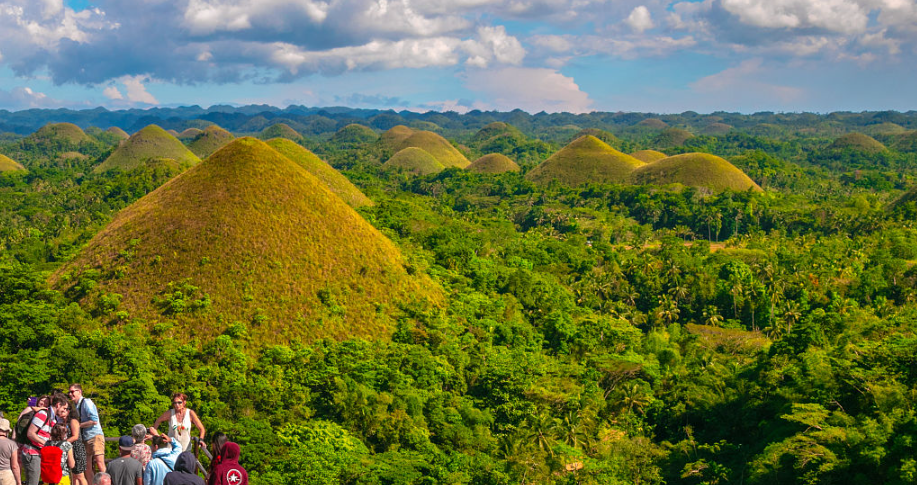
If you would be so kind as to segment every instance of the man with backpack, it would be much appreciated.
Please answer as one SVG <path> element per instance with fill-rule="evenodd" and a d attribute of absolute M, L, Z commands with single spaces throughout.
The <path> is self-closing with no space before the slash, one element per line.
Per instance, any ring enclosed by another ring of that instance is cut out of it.
<path fill-rule="evenodd" d="M 41 461 L 40 450 L 51 437 L 51 431 L 57 420 L 57 414 L 65 411 L 69 404 L 67 400 L 63 395 L 58 393 L 51 396 L 51 408 L 24 414 L 17 423 L 17 440 L 21 445 L 21 465 L 25 473 L 25 485 L 39 485 L 41 470 Z M 25 428 L 20 431 L 20 427 Z"/>
<path fill-rule="evenodd" d="M 0 485 L 21 485 L 20 476 L 20 470 L 18 454 L 18 447 L 17 443 L 8 438 L 12 431 L 9 420 L 0 418 Z"/>
<path fill-rule="evenodd" d="M 80 434 L 85 446 L 87 461 L 85 476 L 88 482 L 93 480 L 93 464 L 95 464 L 96 472 L 106 472 L 106 467 L 104 458 L 105 448 L 105 440 L 97 408 L 91 399 L 84 397 L 82 388 L 79 383 L 74 383 L 69 388 L 68 393 L 80 417 Z"/>
<path fill-rule="evenodd" d="M 150 432 L 154 435 L 152 441 L 154 449 L 151 459 L 147 464 L 144 470 L 143 477 L 143 485 L 163 485 L 164 481 L 166 475 L 175 469 L 176 460 L 183 450 L 180 443 L 175 439 L 159 433 L 155 428 L 150 428 Z"/>

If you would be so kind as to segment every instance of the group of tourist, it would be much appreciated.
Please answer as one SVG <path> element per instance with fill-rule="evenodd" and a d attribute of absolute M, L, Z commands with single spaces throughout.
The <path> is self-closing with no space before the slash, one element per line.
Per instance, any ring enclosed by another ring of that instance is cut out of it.
<path fill-rule="evenodd" d="M 119 438 L 119 457 L 105 464 L 105 438 L 100 422 L 98 409 L 91 399 L 84 397 L 81 384 L 72 384 L 68 391 L 69 398 L 60 392 L 30 400 L 29 404 L 18 416 L 14 430 L 9 420 L 0 418 L 0 485 L 93 485 L 205 485 L 204 480 L 196 473 L 197 459 L 191 451 L 192 429 L 197 428 L 199 440 L 203 440 L 206 431 L 196 413 L 187 407 L 187 396 L 182 393 L 172 394 L 172 408 L 163 414 L 149 427 L 143 424 L 135 424 L 130 435 Z M 248 485 L 247 471 L 238 463 L 240 448 L 221 433 L 215 433 L 211 443 L 212 458 L 206 485 Z M 169 425 L 167 433 L 161 434 L 157 428 L 166 421 Z"/>

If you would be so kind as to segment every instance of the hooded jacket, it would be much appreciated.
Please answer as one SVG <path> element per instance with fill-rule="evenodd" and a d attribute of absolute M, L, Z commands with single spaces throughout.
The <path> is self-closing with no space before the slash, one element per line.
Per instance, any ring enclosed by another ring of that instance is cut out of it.
<path fill-rule="evenodd" d="M 175 463 L 175 471 L 170 472 L 165 476 L 164 485 L 205 485 L 205 481 L 201 477 L 196 474 L 196 459 L 192 452 L 182 452 L 179 456 Z"/>
<path fill-rule="evenodd" d="M 223 448 L 221 463 L 216 467 L 208 480 L 208 485 L 248 485 L 248 478 L 246 470 L 238 463 L 240 453 L 240 449 L 239 445 L 233 442 L 227 442 Z"/>
<path fill-rule="evenodd" d="M 176 461 L 179 455 L 183 451 L 181 446 L 176 439 L 171 438 L 171 449 L 158 448 L 152 455 L 151 459 L 144 469 L 143 478 L 144 485 L 162 485 L 166 474 L 174 470 Z"/>

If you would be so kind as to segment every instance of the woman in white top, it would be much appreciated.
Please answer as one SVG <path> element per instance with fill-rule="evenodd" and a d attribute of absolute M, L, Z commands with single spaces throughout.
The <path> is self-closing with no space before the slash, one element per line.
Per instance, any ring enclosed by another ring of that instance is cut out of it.
<path fill-rule="evenodd" d="M 205 429 L 198 417 L 194 411 L 186 407 L 187 396 L 182 393 L 174 393 L 172 396 L 172 402 L 173 408 L 161 415 L 154 423 L 153 428 L 158 428 L 161 423 L 169 421 L 168 436 L 176 439 L 182 445 L 182 451 L 190 451 L 191 435 L 191 431 L 192 425 L 199 430 L 199 439 L 203 441 L 205 434 Z"/>

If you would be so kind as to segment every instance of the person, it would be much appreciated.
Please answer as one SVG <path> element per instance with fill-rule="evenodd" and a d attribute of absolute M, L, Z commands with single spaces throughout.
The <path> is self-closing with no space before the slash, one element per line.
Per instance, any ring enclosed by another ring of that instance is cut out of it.
<path fill-rule="evenodd" d="M 60 485 L 71 485 L 70 474 L 70 470 L 74 467 L 75 463 L 73 452 L 73 445 L 67 440 L 68 432 L 68 426 L 62 423 L 68 421 L 69 414 L 66 406 L 59 415 L 62 419 L 61 424 L 57 424 L 52 428 L 49 440 L 45 442 L 43 447 L 56 447 L 61 449 L 60 466 L 62 474 L 62 479 L 57 483 Z"/>
<path fill-rule="evenodd" d="M 221 463 L 217 466 L 213 474 L 208 477 L 208 485 L 248 485 L 248 478 L 246 470 L 239 464 L 240 448 L 238 444 L 230 441 L 224 444 Z"/>
<path fill-rule="evenodd" d="M 16 423 L 18 423 L 20 419 L 28 413 L 46 409 L 50 406 L 50 396 L 44 395 L 38 398 L 30 397 L 26 407 L 21 411 L 16 419 Z M 12 433 L 9 437 L 14 440 L 17 440 L 15 428 L 14 428 Z"/>
<path fill-rule="evenodd" d="M 217 432 L 212 435 L 211 442 L 211 448 L 212 458 L 210 463 L 208 476 L 213 474 L 217 465 L 222 461 L 222 450 L 229 438 L 222 432 Z"/>
<path fill-rule="evenodd" d="M 109 483 L 113 485 L 143 485 L 143 470 L 140 462 L 130 456 L 135 443 L 131 436 L 121 436 L 119 439 L 119 458 L 111 461 L 105 473 L 100 473 L 99 475 L 105 474 L 110 475 L 110 479 Z M 97 483 L 94 479 L 93 483 Z"/>
<path fill-rule="evenodd" d="M 131 434 L 135 444 L 131 453 L 131 457 L 136 459 L 140 462 L 144 469 L 151 459 L 152 451 L 149 445 L 144 442 L 147 438 L 148 431 L 145 425 L 141 424 L 137 424 L 133 426 Z"/>
<path fill-rule="evenodd" d="M 15 441 L 9 438 L 13 430 L 8 419 L 0 418 L 0 485 L 21 485 L 20 470 L 18 454 L 18 446 Z"/>
<path fill-rule="evenodd" d="M 67 398 L 58 393 L 51 396 L 50 408 L 37 411 L 27 429 L 27 443 L 21 446 L 21 465 L 25 475 L 25 485 L 39 485 L 41 469 L 40 448 L 51 438 L 51 430 L 57 421 L 57 414 L 64 412 L 68 405 Z"/>
<path fill-rule="evenodd" d="M 107 473 L 103 472 L 95 475 L 94 474 L 93 485 L 112 485 L 111 476 Z"/>
<path fill-rule="evenodd" d="M 73 448 L 74 464 L 71 470 L 71 480 L 74 485 L 89 485 L 84 473 L 86 469 L 87 459 L 85 445 L 81 439 L 80 428 L 80 417 L 75 407 L 71 405 L 69 408 L 68 429 L 68 434 L 67 441 L 71 443 Z"/>
<path fill-rule="evenodd" d="M 68 394 L 73 402 L 80 417 L 81 438 L 84 443 L 88 462 L 85 472 L 85 478 L 89 481 L 93 479 L 93 473 L 98 472 L 106 472 L 106 467 L 104 458 L 105 448 L 105 438 L 99 420 L 98 409 L 92 400 L 84 397 L 82 388 L 79 383 L 74 383 L 69 388 Z M 95 465 L 95 472 L 92 465 Z"/>
<path fill-rule="evenodd" d="M 165 476 L 164 485 L 205 485 L 204 480 L 196 474 L 196 468 L 197 461 L 193 453 L 189 451 L 185 451 L 180 454 L 176 462 L 174 471 L 170 472 Z"/>
<path fill-rule="evenodd" d="M 179 455 L 182 451 L 181 444 L 175 439 L 159 433 L 155 428 L 150 428 L 153 435 L 152 441 L 154 450 L 150 461 L 145 468 L 143 472 L 143 481 L 144 485 L 163 485 L 164 479 L 166 474 L 174 470 L 176 461 Z"/>
<path fill-rule="evenodd" d="M 199 430 L 199 439 L 203 441 L 206 431 L 196 413 L 192 410 L 187 408 L 187 396 L 182 393 L 178 392 L 172 394 L 172 402 L 173 408 L 163 414 L 154 422 L 153 427 L 158 429 L 160 424 L 166 421 L 170 422 L 167 435 L 171 438 L 176 438 L 181 445 L 183 450 L 187 451 L 190 450 L 192 425 Z"/>

